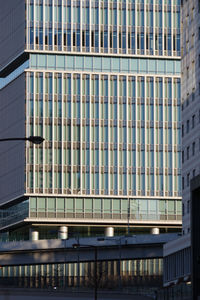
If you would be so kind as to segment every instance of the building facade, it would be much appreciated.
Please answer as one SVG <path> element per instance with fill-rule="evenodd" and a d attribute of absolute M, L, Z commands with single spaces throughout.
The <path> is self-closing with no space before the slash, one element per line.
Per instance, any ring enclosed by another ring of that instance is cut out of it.
<path fill-rule="evenodd" d="M 181 135 L 180 52 L 180 0 L 160 1 L 156 0 L 140 1 L 126 0 L 122 1 L 22 0 L 8 0 L 0 11 L 1 34 L 0 57 L 0 133 L 1 137 L 40 135 L 46 139 L 40 147 L 29 143 L 4 143 L 0 149 L 1 170 L 0 177 L 1 231 L 15 237 L 27 238 L 28 230 L 33 227 L 43 237 L 55 236 L 55 227 L 69 227 L 71 232 L 89 235 L 103 233 L 107 227 L 107 234 L 112 235 L 115 227 L 115 232 L 123 232 L 128 226 L 128 232 L 142 232 L 177 231 L 181 226 Z"/>
<path fill-rule="evenodd" d="M 166 257 L 164 260 L 164 277 L 165 285 L 176 284 L 182 281 L 191 284 L 191 271 L 192 267 L 191 256 L 191 199 L 191 180 L 200 174 L 199 158 L 200 144 L 199 125 L 200 127 L 200 107 L 199 103 L 200 95 L 200 83 L 199 79 L 200 69 L 199 43 L 200 37 L 200 28 L 199 15 L 200 7 L 198 1 L 183 1 L 182 5 L 181 22 L 182 33 L 181 34 L 181 50 L 182 54 L 181 67 L 181 78 L 182 84 L 181 88 L 182 124 L 182 183 L 183 197 L 182 201 L 183 223 L 182 237 L 173 243 L 169 243 L 165 248 L 164 255 Z M 172 265 L 175 257 L 178 257 L 176 265 Z"/>

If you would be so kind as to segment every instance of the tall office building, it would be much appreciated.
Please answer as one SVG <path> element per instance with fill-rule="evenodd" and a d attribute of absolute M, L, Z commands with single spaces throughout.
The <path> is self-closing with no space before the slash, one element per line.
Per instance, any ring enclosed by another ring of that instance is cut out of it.
<path fill-rule="evenodd" d="M 2 143 L 0 149 L 0 178 L 1 232 L 9 232 L 11 237 L 27 238 L 29 229 L 39 232 L 40 237 L 56 236 L 56 227 L 61 230 L 90 235 L 103 233 L 105 228 L 108 235 L 125 230 L 129 224 L 131 232 L 150 232 L 177 231 L 181 226 L 181 172 L 180 65 L 180 0 L 174 0 L 117 0 L 91 1 L 85 0 L 8 0 L 1 5 L 0 16 L 0 74 L 1 78 L 0 95 L 0 137 L 42 135 L 46 141 L 40 146 L 22 142 Z"/>
<path fill-rule="evenodd" d="M 182 76 L 181 77 L 182 85 L 181 89 L 182 121 L 182 181 L 183 199 L 182 203 L 183 219 L 183 224 L 182 237 L 176 241 L 167 244 L 164 251 L 165 259 L 165 268 L 164 277 L 165 285 L 176 284 L 182 281 L 188 283 L 191 281 L 191 220 L 190 216 L 191 208 L 191 180 L 195 177 L 200 174 L 199 156 L 200 146 L 200 136 L 199 132 L 200 124 L 200 72 L 200 54 L 199 50 L 200 40 L 200 21 L 199 19 L 200 5 L 199 1 L 182 1 L 181 25 L 182 29 L 181 38 L 181 50 L 182 54 L 181 69 Z"/>

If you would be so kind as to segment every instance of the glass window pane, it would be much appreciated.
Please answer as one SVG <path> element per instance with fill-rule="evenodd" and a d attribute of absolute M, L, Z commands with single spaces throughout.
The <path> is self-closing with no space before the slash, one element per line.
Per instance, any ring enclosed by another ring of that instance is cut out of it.
<path fill-rule="evenodd" d="M 38 209 L 41 211 L 45 211 L 45 200 L 47 199 L 43 198 L 38 198 L 37 201 Z"/>
<path fill-rule="evenodd" d="M 64 58 L 66 57 L 62 56 L 56 56 L 56 65 L 57 69 L 64 69 L 65 65 L 65 59 Z"/>

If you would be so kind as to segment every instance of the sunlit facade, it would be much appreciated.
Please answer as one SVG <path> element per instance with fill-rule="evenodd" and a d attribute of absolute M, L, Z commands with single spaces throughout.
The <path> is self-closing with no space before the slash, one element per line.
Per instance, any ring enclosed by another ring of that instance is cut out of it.
<path fill-rule="evenodd" d="M 180 58 L 180 1 L 89 1 L 21 0 L 16 4 L 11 3 L 0 16 L 3 25 L 5 21 L 4 15 L 10 15 L 12 9 L 24 8 L 25 37 L 19 53 L 13 53 L 12 40 L 6 44 L 10 28 L 1 35 L 6 38 L 1 47 L 2 57 L 0 65 L 0 96 L 2 100 L 2 135 L 15 134 L 15 125 L 9 126 L 8 122 L 20 104 L 23 108 L 22 117 L 18 120 L 19 130 L 27 135 L 42 135 L 46 141 L 38 147 L 27 142 L 25 149 L 23 145 L 5 145 L 1 151 L 0 159 L 7 161 L 5 151 L 23 151 L 24 157 L 20 156 L 20 169 L 17 173 L 13 165 L 0 171 L 1 202 L 3 206 L 1 227 L 3 231 L 25 224 L 30 227 L 48 224 L 54 227 L 59 225 L 73 227 L 78 225 L 87 228 L 87 235 L 95 227 L 103 228 L 109 226 L 123 231 L 129 221 L 131 229 L 148 230 L 155 227 L 161 230 L 178 230 L 181 225 L 181 175 Z M 23 96 L 16 108 L 13 104 L 6 106 L 5 101 L 11 95 L 18 100 L 21 92 Z M 11 177 L 17 184 L 7 188 L 7 182 Z M 12 92 L 16 86 L 20 89 L 19 95 Z M 24 28 L 15 34 L 24 35 Z M 9 46 L 5 55 L 5 46 Z"/>

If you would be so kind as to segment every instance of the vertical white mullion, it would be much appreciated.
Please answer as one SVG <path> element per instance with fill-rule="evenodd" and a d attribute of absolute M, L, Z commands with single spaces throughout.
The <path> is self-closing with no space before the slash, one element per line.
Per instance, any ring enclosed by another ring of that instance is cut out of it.
<path fill-rule="evenodd" d="M 63 132 L 64 126 L 64 73 L 62 73 L 62 78 L 61 76 L 62 83 L 62 87 L 61 104 L 62 113 L 61 116 L 61 129 L 62 127 L 61 136 L 61 184 L 62 182 L 61 190 L 63 194 L 64 192 L 64 161 L 64 136 Z"/>
<path fill-rule="evenodd" d="M 163 149 L 162 162 L 163 168 L 162 166 L 163 176 L 163 196 L 165 196 L 165 179 L 164 181 L 165 177 L 164 162 L 164 107 L 165 103 L 164 94 L 164 89 L 165 77 L 162 77 L 163 83 L 162 88 L 163 86 L 162 91 L 162 112 L 163 116 L 162 127 L 163 132 L 162 133 L 163 144 L 162 145 Z"/>
<path fill-rule="evenodd" d="M 71 92 L 72 90 L 71 97 L 71 194 L 73 194 L 74 184 L 73 185 L 74 165 L 74 159 L 73 155 L 74 151 L 73 152 L 74 143 L 73 139 L 74 123 L 73 113 L 74 107 L 74 87 L 73 89 L 74 81 L 74 75 L 76 74 L 72 73 L 71 74 Z"/>
<path fill-rule="evenodd" d="M 101 151 L 102 143 L 104 147 L 103 139 L 101 133 L 101 122 L 104 120 L 100 119 L 100 118 L 102 111 L 102 105 L 100 105 L 101 103 L 101 97 L 102 97 L 100 93 L 99 91 L 99 103 L 98 106 L 99 104 L 99 138 L 100 136 L 99 143 L 99 160 L 100 164 L 99 169 L 99 185 L 100 195 L 101 193 L 102 184 L 101 167 L 102 163 L 101 158 Z M 99 90 L 100 92 L 101 88 L 101 74 L 99 77 Z M 104 128 L 104 123 L 103 126 Z M 103 133 L 103 130 L 102 131 Z"/>
<path fill-rule="evenodd" d="M 29 96 L 30 92 L 30 72 L 25 72 L 26 80 L 26 97 L 25 101 L 26 113 L 26 119 L 25 132 L 25 136 L 30 136 L 29 128 L 30 126 L 30 118 L 29 114 L 30 98 Z M 25 144 L 25 155 L 26 173 L 25 189 L 27 192 L 28 184 L 28 179 L 30 175 L 30 173 L 28 176 L 27 165 L 27 160 L 28 154 L 30 147 L 27 147 Z M 30 160 L 29 163 L 30 165 Z"/>
<path fill-rule="evenodd" d="M 108 153 L 108 194 L 110 194 L 110 78 L 111 78 L 109 73 L 108 78 L 108 151 L 107 149 Z"/>
<path fill-rule="evenodd" d="M 146 55 L 146 1 L 144 0 L 144 55 Z M 146 77 L 144 78 L 145 80 L 146 83 Z"/>
<path fill-rule="evenodd" d="M 146 164 L 147 160 L 147 143 L 146 139 L 147 135 L 147 111 L 146 113 L 147 102 L 146 87 L 147 75 L 145 75 L 144 78 L 144 92 L 145 90 L 144 97 L 144 111 L 145 115 L 144 122 L 145 138 L 145 151 L 144 149 L 145 153 L 145 195 L 147 195 L 147 178 L 147 176 L 149 180 L 150 180 L 150 174 L 148 174 L 148 176 L 147 175 L 147 162 Z"/>
<path fill-rule="evenodd" d="M 136 196 L 138 193 L 138 154 L 137 156 L 138 148 L 137 138 L 138 132 L 138 121 L 137 117 L 138 103 L 138 95 L 137 97 L 138 93 L 137 91 L 138 89 L 138 77 L 136 74 L 135 79 L 135 96 L 136 94 L 135 101 L 135 146 L 136 144 L 135 151 L 136 167 L 136 181 L 135 179 L 136 185 Z"/>
<path fill-rule="evenodd" d="M 164 191 L 166 191 L 165 176 L 165 171 L 167 166 L 166 165 L 166 154 L 165 147 L 166 149 L 165 138 L 165 125 L 168 120 L 166 120 L 165 115 L 166 106 L 165 103 L 165 96 L 167 84 L 167 81 L 165 85 L 165 80 L 168 78 L 165 78 L 167 77 L 163 78 L 164 82 L 163 87 L 163 183 Z M 168 93 L 167 96 L 168 98 Z"/>
<path fill-rule="evenodd" d="M 52 0 L 52 49 L 55 50 L 54 47 L 55 46 L 54 44 L 55 38 L 54 40 L 55 32 L 55 15 L 54 17 L 55 9 L 55 2 L 54 1 L 56 0 Z"/>
<path fill-rule="evenodd" d="M 54 148 L 55 142 L 54 131 L 55 123 L 54 106 L 55 99 L 54 98 L 54 93 L 55 89 L 54 85 L 55 79 L 54 80 L 55 76 L 55 74 L 53 71 L 52 76 L 52 184 L 53 194 L 55 189 L 54 186 L 54 177 L 55 161 L 54 157 L 55 153 Z"/>
<path fill-rule="evenodd" d="M 162 55 L 165 56 L 164 43 L 165 28 L 164 25 L 164 16 L 165 6 L 163 1 L 162 6 Z"/>
<path fill-rule="evenodd" d="M 156 33 L 155 26 L 155 18 L 156 20 L 155 15 L 155 8 L 156 4 L 155 6 L 155 0 L 154 0 L 153 7 L 153 55 L 155 55 L 155 31 Z"/>
<path fill-rule="evenodd" d="M 172 55 L 173 57 L 174 48 L 174 44 L 173 39 L 174 31 L 173 16 L 173 10 L 174 6 L 173 5 L 173 1 L 171 1 L 171 49 Z"/>
<path fill-rule="evenodd" d="M 155 92 L 156 90 L 156 77 L 154 77 L 154 122 L 153 120 L 154 124 L 154 195 L 155 197 L 156 189 L 156 183 L 157 185 L 156 180 L 157 176 L 156 171 L 156 145 L 155 137 L 156 135 L 155 136 L 156 130 L 156 123 L 155 119 L 157 118 L 155 118 L 156 112 L 156 108 L 155 104 L 156 96 Z"/>
<path fill-rule="evenodd" d="M 61 5 L 61 48 L 63 52 L 64 50 L 64 23 L 65 25 L 64 20 L 64 4 L 62 0 Z M 62 78 L 62 84 L 63 82 L 63 76 Z"/>
<path fill-rule="evenodd" d="M 117 112 L 118 117 L 117 124 L 117 175 L 118 173 L 117 180 L 118 178 L 117 182 L 118 181 L 117 185 L 118 189 L 117 191 L 117 195 L 119 195 L 119 174 L 120 176 L 119 171 L 119 75 L 117 75 L 117 100 L 118 98 L 117 105 L 117 110 L 118 114 Z M 117 48 L 119 48 L 118 46 Z"/>
<path fill-rule="evenodd" d="M 82 10 L 82 2 L 84 1 L 80 1 L 80 51 L 82 54 L 82 12 L 81 14 Z"/>
<path fill-rule="evenodd" d="M 137 40 L 138 26 L 138 22 L 137 18 L 138 14 L 138 8 L 137 10 L 138 1 L 135 1 L 135 54 L 138 54 L 138 49 Z"/>
<path fill-rule="evenodd" d="M 92 167 L 91 162 L 91 122 L 92 124 L 91 119 L 91 107 L 92 101 L 92 97 L 90 94 L 90 99 L 89 114 L 89 148 L 90 156 L 89 154 L 90 159 L 89 174 L 89 185 L 90 183 L 89 190 L 90 190 L 89 193 L 92 194 L 91 189 L 91 168 L 92 170 L 91 165 Z M 90 80 L 90 92 L 92 89 L 92 80 Z"/>
<path fill-rule="evenodd" d="M 119 12 L 118 14 L 119 10 L 119 1 L 117 1 L 117 54 L 119 54 Z M 117 77 L 117 81 L 119 85 L 119 77 Z M 118 90 L 119 92 L 119 87 Z"/>
<path fill-rule="evenodd" d="M 127 149 L 126 156 L 126 172 L 127 180 L 126 187 L 128 196 L 129 194 L 129 168 L 128 159 L 129 154 L 129 150 L 128 131 L 129 131 L 128 128 L 129 128 L 128 125 L 129 125 L 128 114 L 129 101 L 128 94 L 128 83 L 129 83 L 128 79 L 129 79 L 127 74 L 126 77 L 126 118 L 127 116 L 126 125 L 126 142 L 127 140 L 126 145 Z"/>
<path fill-rule="evenodd" d="M 99 32 L 98 37 L 99 42 L 98 40 L 99 50 L 98 52 L 100 53 L 101 51 L 100 50 L 101 46 L 100 42 L 101 44 L 101 32 L 100 19 L 101 19 L 100 15 L 101 9 L 100 11 L 101 4 L 99 4 L 98 7 L 98 14 L 99 18 L 98 22 L 99 20 L 98 28 Z"/>
<path fill-rule="evenodd" d="M 128 43 L 128 26 L 129 28 L 128 23 L 128 1 L 126 0 L 126 26 L 125 24 L 126 28 L 126 54 L 130 53 L 129 52 Z M 127 79 L 128 81 L 128 76 Z"/>
<path fill-rule="evenodd" d="M 36 17 L 35 19 L 36 13 L 36 5 L 35 0 L 32 0 L 35 2 L 33 2 L 34 16 L 33 31 L 33 45 L 35 51 L 36 49 L 35 39 L 36 33 Z"/>
<path fill-rule="evenodd" d="M 36 121 L 35 114 L 36 98 L 36 93 L 35 84 L 36 80 L 35 76 L 36 78 L 36 74 L 37 73 L 33 72 L 33 78 L 34 82 L 33 87 L 34 85 L 33 96 L 33 135 L 36 135 L 35 130 L 35 125 Z M 36 163 L 35 156 L 36 150 L 34 144 L 33 146 L 33 191 L 35 194 L 35 175 Z"/>
<path fill-rule="evenodd" d="M 91 2 L 93 1 L 89 1 L 89 51 L 91 54 L 91 25 L 92 27 L 91 22 Z"/>
<path fill-rule="evenodd" d="M 42 20 L 43 26 L 42 24 L 43 28 L 43 48 L 41 49 L 45 50 L 45 2 L 44 4 L 45 1 L 42 2 L 43 10 L 43 14 L 42 18 L 43 22 Z"/>
<path fill-rule="evenodd" d="M 174 196 L 174 170 L 173 165 L 174 167 L 174 134 L 173 130 L 174 124 L 175 123 L 174 120 L 174 110 L 173 106 L 174 102 L 173 104 L 174 87 L 174 81 L 173 83 L 174 78 L 170 78 L 172 79 L 172 101 L 171 105 L 172 113 L 172 180 L 173 178 L 172 183 L 172 187 L 173 195 L 171 196 Z M 177 86 L 177 81 L 176 84 Z M 177 125 L 177 122 L 176 123 Z"/>
<path fill-rule="evenodd" d="M 82 143 L 82 128 L 83 130 L 82 121 L 82 96 L 83 98 L 82 89 L 82 75 L 83 75 L 81 72 L 80 77 L 80 147 L 79 145 L 80 149 L 80 178 L 82 178 L 82 152 L 83 154 L 82 148 L 83 150 Z M 80 192 L 82 195 L 82 180 L 80 180 Z"/>
<path fill-rule="evenodd" d="M 102 109 L 104 109 L 104 97 L 102 93 L 102 96 L 99 92 L 99 99 L 100 99 L 99 104 L 99 113 L 101 117 L 102 114 Z M 99 128 L 100 132 L 99 133 L 101 136 L 100 149 L 99 154 L 99 158 L 100 166 L 102 165 L 101 156 L 101 145 L 103 145 L 103 154 L 104 152 L 104 144 L 103 140 L 104 140 L 102 135 L 101 135 L 101 125 Z M 101 192 L 101 187 L 103 191 L 104 189 L 104 183 L 102 182 L 102 178 L 105 177 L 100 174 L 102 174 L 101 171 L 101 166 L 99 169 L 99 174 L 100 190 L 100 194 Z M 100 77 L 104 75 L 102 75 L 100 76 L 99 85 L 99 91 L 101 90 L 101 81 L 102 79 L 103 89 L 104 87 L 104 81 L 102 77 Z M 102 119 L 101 118 L 100 123 L 103 122 L 102 130 L 103 136 L 104 134 L 104 123 Z M 101 103 L 101 99 L 103 99 L 103 102 L 101 106 Z M 104 171 L 104 168 L 103 169 Z"/>
<path fill-rule="evenodd" d="M 46 113 L 45 108 L 45 71 L 43 71 L 43 115 L 42 119 L 43 125 L 43 137 L 45 137 L 45 114 L 46 116 L 45 111 Z M 46 155 L 45 146 L 45 141 L 42 145 L 43 157 L 43 165 L 42 163 L 43 167 L 43 192 L 44 194 L 45 186 L 45 153 Z"/>
<path fill-rule="evenodd" d="M 70 28 L 71 32 L 71 52 L 73 52 L 73 13 L 74 7 L 73 9 L 73 4 L 72 0 L 70 1 L 71 13 L 71 30 Z M 66 30 L 68 31 L 68 29 Z M 68 32 L 66 33 L 68 34 Z"/>

